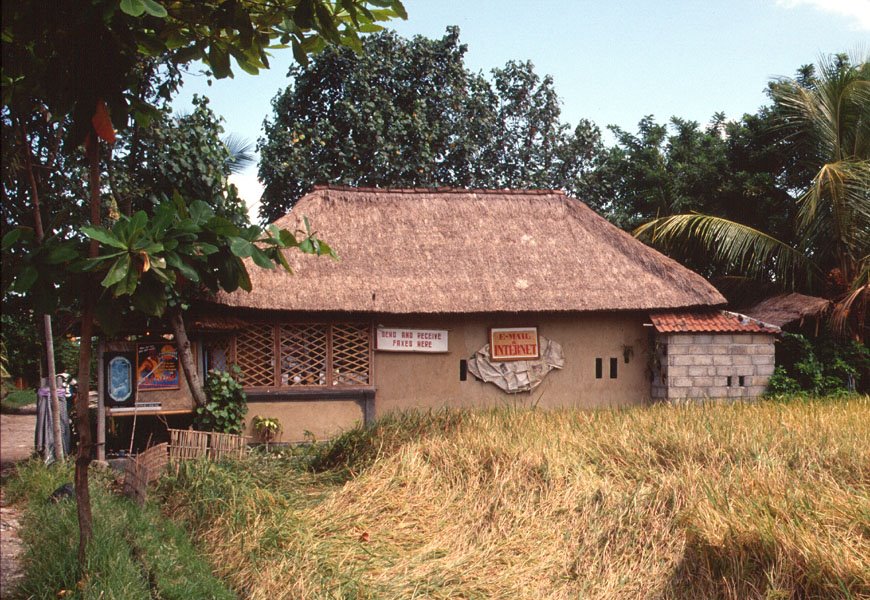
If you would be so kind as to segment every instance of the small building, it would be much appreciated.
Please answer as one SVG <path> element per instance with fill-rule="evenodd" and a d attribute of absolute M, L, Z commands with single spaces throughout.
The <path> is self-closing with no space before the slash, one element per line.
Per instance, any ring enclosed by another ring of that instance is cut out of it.
<path fill-rule="evenodd" d="M 393 410 L 409 408 L 519 406 L 596 408 L 642 404 L 686 388 L 689 397 L 758 395 L 763 389 L 768 366 L 743 374 L 748 348 L 767 347 L 771 332 L 720 331 L 724 345 L 691 336 L 709 333 L 660 330 L 662 315 L 712 314 L 725 304 L 725 298 L 702 277 L 647 246 L 603 219 L 582 203 L 556 191 L 534 191 L 317 187 L 275 224 L 293 231 L 304 231 L 303 218 L 338 252 L 339 260 L 287 252 L 294 274 L 250 266 L 253 291 L 222 294 L 195 307 L 187 322 L 203 371 L 238 364 L 249 404 L 248 425 L 255 416 L 279 418 L 284 428 L 283 442 L 302 440 L 309 432 L 319 440 Z M 749 377 L 738 395 L 708 372 L 685 387 L 672 370 L 714 360 L 714 351 L 734 356 L 735 377 Z M 191 406 L 183 381 L 174 390 L 139 391 L 137 403 L 161 396 L 155 411 Z M 707 357 L 690 365 L 662 363 L 660 350 L 667 348 L 675 360 L 678 346 L 691 337 L 695 341 L 680 348 Z"/>
<path fill-rule="evenodd" d="M 652 398 L 656 399 L 679 400 L 753 398 L 763 394 L 775 367 L 775 339 L 781 328 L 735 313 L 718 310 L 689 313 L 673 312 L 652 314 L 651 320 L 656 332 L 653 362 Z"/>

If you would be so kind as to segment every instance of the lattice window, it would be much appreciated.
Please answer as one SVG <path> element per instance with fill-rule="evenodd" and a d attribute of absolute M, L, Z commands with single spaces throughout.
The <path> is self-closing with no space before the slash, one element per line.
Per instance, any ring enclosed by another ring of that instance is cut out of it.
<path fill-rule="evenodd" d="M 332 360 L 333 372 L 332 385 L 367 385 L 370 380 L 370 328 L 364 324 L 335 324 L 332 328 Z"/>
<path fill-rule="evenodd" d="M 280 329 L 280 366 L 281 370 L 280 379 L 282 386 L 316 385 L 325 385 L 328 372 L 328 326 L 324 324 L 281 324 Z"/>
<path fill-rule="evenodd" d="M 204 349 L 206 365 L 206 371 L 213 370 L 228 371 L 231 363 L 231 350 L 232 342 L 231 338 L 215 338 L 206 340 L 204 345 Z"/>
<path fill-rule="evenodd" d="M 274 349 L 273 326 L 265 324 L 250 326 L 238 335 L 236 345 L 237 363 L 241 371 L 243 387 L 262 387 L 274 385 Z"/>

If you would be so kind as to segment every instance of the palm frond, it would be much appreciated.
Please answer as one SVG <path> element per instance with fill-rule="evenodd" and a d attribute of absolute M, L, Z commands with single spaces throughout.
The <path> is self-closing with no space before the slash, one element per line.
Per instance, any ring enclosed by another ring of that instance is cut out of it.
<path fill-rule="evenodd" d="M 656 219 L 639 227 L 634 232 L 634 236 L 678 254 L 705 252 L 708 260 L 730 272 L 754 278 L 770 278 L 783 288 L 791 288 L 800 280 L 810 281 L 821 274 L 820 270 L 805 254 L 789 245 L 759 230 L 724 218 L 698 214 L 681 214 Z"/>
<path fill-rule="evenodd" d="M 227 164 L 231 173 L 236 174 L 241 173 L 251 166 L 255 164 L 256 159 L 254 143 L 237 134 L 231 133 L 223 138 L 222 141 L 229 153 Z"/>

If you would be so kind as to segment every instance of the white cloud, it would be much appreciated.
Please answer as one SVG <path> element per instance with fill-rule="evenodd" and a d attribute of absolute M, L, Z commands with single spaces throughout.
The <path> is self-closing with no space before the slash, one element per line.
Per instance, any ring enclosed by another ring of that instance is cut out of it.
<path fill-rule="evenodd" d="M 776 5 L 786 8 L 793 8 L 801 6 L 809 6 L 821 11 L 834 14 L 845 17 L 852 20 L 852 24 L 851 28 L 864 31 L 870 31 L 870 0 L 776 0 Z"/>
<path fill-rule="evenodd" d="M 231 174 L 228 181 L 238 187 L 239 195 L 244 201 L 247 207 L 250 220 L 255 223 L 259 221 L 259 216 L 260 200 L 264 190 L 264 185 L 258 180 L 256 175 L 251 173 Z"/>

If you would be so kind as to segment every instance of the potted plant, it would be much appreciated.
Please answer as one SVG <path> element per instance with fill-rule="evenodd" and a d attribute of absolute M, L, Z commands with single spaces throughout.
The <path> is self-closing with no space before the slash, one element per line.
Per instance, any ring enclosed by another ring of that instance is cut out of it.
<path fill-rule="evenodd" d="M 259 440 L 265 444 L 268 451 L 270 442 L 274 441 L 279 438 L 282 431 L 282 427 L 280 422 L 277 418 L 269 417 L 255 416 L 253 420 L 253 428 Z"/>

